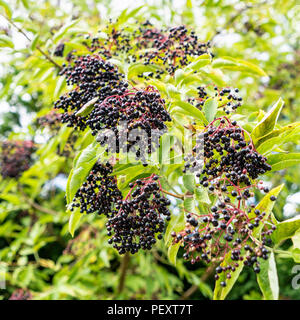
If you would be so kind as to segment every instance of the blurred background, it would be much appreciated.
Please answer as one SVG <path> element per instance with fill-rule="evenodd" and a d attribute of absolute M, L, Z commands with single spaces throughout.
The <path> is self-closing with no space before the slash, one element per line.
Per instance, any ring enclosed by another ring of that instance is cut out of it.
<path fill-rule="evenodd" d="M 231 56 L 253 62 L 263 69 L 269 77 L 255 78 L 244 73 L 228 72 L 225 80 L 239 89 L 244 101 L 244 112 L 266 110 L 281 96 L 285 102 L 280 121 L 282 125 L 298 121 L 300 112 L 300 38 L 299 29 L 300 5 L 295 1 L 278 0 L 270 1 L 176 0 L 131 1 L 55 0 L 51 1 L 11 0 L 0 4 L 0 139 L 22 139 L 33 140 L 36 144 L 45 143 L 51 138 L 51 132 L 41 127 L 38 120 L 53 108 L 53 103 L 65 89 L 63 78 L 57 77 L 57 70 L 35 49 L 40 48 L 56 61 L 63 63 L 64 58 L 59 56 L 59 48 L 68 51 L 78 48 L 77 38 L 89 34 L 93 34 L 120 15 L 129 16 L 137 23 L 149 20 L 158 27 L 173 26 L 183 24 L 194 29 L 203 41 L 211 40 L 213 56 Z M 67 176 L 72 164 L 72 155 L 76 151 L 75 134 L 59 138 L 65 141 L 63 146 L 57 141 L 45 145 L 46 150 L 60 148 L 60 153 L 47 158 L 47 163 L 38 162 L 20 178 L 30 191 L 31 197 L 18 197 L 17 193 L 5 194 L 6 187 L 17 192 L 18 186 L 14 179 L 8 183 L 0 180 L 0 274 L 5 285 L 0 286 L 0 299 L 210 299 L 212 295 L 214 281 L 204 265 L 193 266 L 178 258 L 176 267 L 169 263 L 162 242 L 151 251 L 130 257 L 124 284 L 120 284 L 120 275 L 124 262 L 108 244 L 104 225 L 105 221 L 98 217 L 89 216 L 82 222 L 73 239 L 68 232 L 68 215 L 65 210 L 64 198 Z M 286 185 L 278 200 L 274 213 L 277 219 L 281 221 L 299 214 L 300 194 L 300 170 L 296 165 L 266 178 L 266 182 L 276 185 L 283 181 Z M 244 269 L 236 285 L 229 295 L 228 299 L 262 299 L 253 271 Z M 291 272 L 294 261 L 280 255 L 277 261 L 281 299 L 300 299 L 300 291 L 293 289 L 291 283 L 293 276 Z M 284 147 L 287 153 L 300 148 L 293 143 Z M 11 17 L 14 26 L 4 17 Z M 42 150 L 39 154 L 41 158 L 46 151 Z"/>

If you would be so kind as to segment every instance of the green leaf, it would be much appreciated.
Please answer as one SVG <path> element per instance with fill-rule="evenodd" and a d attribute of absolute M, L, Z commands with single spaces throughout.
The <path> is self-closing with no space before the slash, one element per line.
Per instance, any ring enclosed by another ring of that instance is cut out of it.
<path fill-rule="evenodd" d="M 274 188 L 267 193 L 262 199 L 255 208 L 256 209 L 261 211 L 259 212 L 265 212 L 266 214 L 263 219 L 263 220 L 267 220 L 269 217 L 273 209 L 275 203 L 276 202 L 269 199 L 272 195 L 276 197 L 278 196 L 284 185 L 285 184 L 282 184 L 277 187 Z M 260 234 L 264 224 L 262 222 L 259 227 L 255 228 L 253 231 L 253 236 L 257 238 Z M 249 218 L 251 218 L 255 216 L 254 212 L 251 212 L 251 214 L 249 214 Z"/>
<path fill-rule="evenodd" d="M 216 281 L 215 286 L 213 298 L 215 300 L 224 300 L 231 290 L 238 278 L 243 268 L 244 264 L 240 261 L 239 264 L 236 268 L 234 272 L 231 272 L 231 278 L 229 279 L 226 278 L 226 275 L 223 271 L 220 275 L 220 278 Z M 224 261 L 221 264 L 222 267 L 231 264 L 236 263 L 231 260 L 231 251 L 225 255 Z M 226 283 L 226 285 L 227 286 L 223 287 L 219 284 L 223 281 L 227 282 Z"/>
<path fill-rule="evenodd" d="M 30 6 L 27 0 L 21 0 L 22 2 L 22 3 L 26 9 L 29 9 Z"/>
<path fill-rule="evenodd" d="M 176 106 L 177 106 L 181 108 L 187 112 L 188 114 L 201 121 L 204 125 L 208 124 L 208 123 L 204 115 L 201 111 L 191 104 L 180 100 L 178 100 L 173 103 L 174 108 Z"/>
<path fill-rule="evenodd" d="M 196 188 L 195 192 L 195 196 L 196 200 L 200 202 L 200 203 L 204 203 L 209 205 L 211 202 L 210 198 L 209 197 L 207 189 L 201 186 L 200 186 Z"/>
<path fill-rule="evenodd" d="M 210 98 L 205 101 L 203 108 L 205 116 L 208 121 L 209 122 L 213 121 L 217 111 L 218 106 L 218 102 L 213 98 Z"/>
<path fill-rule="evenodd" d="M 36 34 L 32 40 L 31 43 L 30 48 L 33 52 L 35 50 L 37 43 L 39 39 L 39 34 Z"/>
<path fill-rule="evenodd" d="M 9 19 L 11 19 L 12 15 L 12 10 L 6 1 L 2 0 L 0 0 L 0 7 L 4 8 L 6 14 Z"/>
<path fill-rule="evenodd" d="M 300 124 L 299 122 L 296 123 L 292 123 L 286 126 L 274 130 L 270 133 L 262 137 L 258 138 L 258 140 L 255 145 L 256 145 L 256 147 L 260 146 L 263 143 L 273 138 L 279 137 L 283 137 L 287 136 L 284 134 L 288 134 L 297 132 L 297 128 L 299 132 Z"/>
<path fill-rule="evenodd" d="M 9 37 L 6 35 L 2 34 L 1 36 L 0 34 L 0 47 L 5 47 L 14 48 L 14 44 L 10 37 Z"/>
<path fill-rule="evenodd" d="M 90 101 L 83 105 L 83 107 L 78 111 L 76 113 L 77 116 L 85 116 L 89 114 L 92 110 L 94 105 L 97 101 L 99 98 L 100 97 L 96 97 L 90 100 Z"/>
<path fill-rule="evenodd" d="M 291 252 L 292 256 L 293 259 L 295 263 L 300 263 L 300 249 L 298 248 L 293 248 Z"/>
<path fill-rule="evenodd" d="M 183 204 L 186 211 L 188 212 L 195 213 L 195 202 L 194 197 L 189 196 L 185 196 Z"/>
<path fill-rule="evenodd" d="M 287 153 L 282 154 L 272 154 L 268 156 L 268 161 L 267 161 L 272 167 L 271 173 L 273 171 L 278 171 L 284 169 L 285 169 L 288 167 L 296 165 L 300 163 L 300 153 Z"/>
<path fill-rule="evenodd" d="M 128 164 L 118 167 L 114 168 L 114 172 L 111 174 L 119 176 L 118 177 L 118 187 L 123 194 L 123 192 L 127 192 L 129 191 L 128 184 L 133 181 L 137 179 L 137 177 L 142 176 L 140 175 L 148 176 L 153 173 L 158 173 L 158 168 L 155 166 L 148 165 L 147 168 L 140 164 Z"/>
<path fill-rule="evenodd" d="M 185 67 L 185 70 L 192 70 L 197 71 L 201 68 L 202 68 L 207 65 L 211 63 L 211 59 L 210 55 L 206 54 L 205 54 L 196 58 L 195 60 Z"/>
<path fill-rule="evenodd" d="M 194 175 L 189 175 L 185 174 L 184 176 L 183 174 L 183 182 L 184 186 L 189 192 L 194 193 L 196 185 L 196 183 Z"/>
<path fill-rule="evenodd" d="M 263 76 L 267 76 L 267 74 L 260 68 L 256 65 L 247 61 L 240 59 L 224 56 L 224 57 L 217 59 L 213 60 L 212 66 L 215 68 L 221 68 L 235 71 L 239 71 L 252 74 L 254 75 Z"/>
<path fill-rule="evenodd" d="M 178 89 L 172 84 L 168 83 L 166 86 L 167 95 L 171 98 L 175 98 L 174 99 L 180 95 L 180 93 Z"/>
<path fill-rule="evenodd" d="M 294 236 L 300 227 L 300 216 L 296 216 L 296 217 L 280 222 L 276 225 L 276 230 L 273 232 L 271 237 L 273 242 L 276 244 L 280 244 L 283 241 Z"/>
<path fill-rule="evenodd" d="M 259 138 L 260 138 L 266 135 L 271 132 L 274 128 L 277 122 L 280 113 L 284 104 L 284 102 L 280 97 L 279 99 L 274 105 L 266 114 L 262 120 L 255 126 L 251 134 L 251 136 L 255 143 Z"/>
<path fill-rule="evenodd" d="M 184 229 L 185 225 L 184 213 L 182 212 L 177 213 L 179 214 L 174 214 L 172 215 L 165 232 L 164 239 L 166 246 L 170 246 L 172 242 L 172 238 L 173 239 L 171 235 L 172 231 L 178 232 Z"/>
<path fill-rule="evenodd" d="M 292 237 L 293 245 L 294 248 L 300 249 L 300 225 L 299 228 Z"/>
<path fill-rule="evenodd" d="M 175 80 L 175 85 L 177 86 L 180 82 L 181 81 L 184 79 L 185 74 L 183 70 L 181 69 L 177 69 L 175 72 L 174 76 Z"/>
<path fill-rule="evenodd" d="M 140 6 L 132 10 L 127 13 L 128 9 L 129 8 L 124 9 L 119 16 L 117 22 L 119 24 L 123 24 L 130 18 L 136 16 L 136 14 L 145 6 Z"/>
<path fill-rule="evenodd" d="M 58 32 L 54 35 L 53 40 L 55 43 L 65 35 L 70 28 L 77 24 L 80 20 L 81 19 L 76 19 L 78 20 L 73 20 L 68 23 L 61 28 L 60 28 Z"/>
<path fill-rule="evenodd" d="M 68 205 L 72 201 L 77 191 L 81 186 L 85 180 L 90 171 L 98 159 L 101 153 L 104 153 L 105 149 L 104 148 L 100 148 L 98 144 L 94 142 L 80 152 L 75 159 L 73 168 L 68 178 L 67 188 L 67 192 L 66 196 Z"/>
<path fill-rule="evenodd" d="M 129 178 L 133 178 L 138 175 L 146 171 L 149 166 L 146 168 L 141 164 L 134 164 L 136 165 L 128 164 L 124 164 L 126 165 L 115 166 L 113 173 L 113 175 L 125 175 L 131 177 Z"/>
<path fill-rule="evenodd" d="M 273 251 L 270 254 L 270 258 L 266 260 L 262 259 L 259 260 L 260 264 L 260 271 L 257 275 L 257 281 L 261 290 L 262 293 L 265 300 L 278 300 L 279 292 L 279 286 L 277 272 L 275 259 Z"/>
<path fill-rule="evenodd" d="M 82 216 L 82 215 L 79 208 L 76 208 L 71 214 L 69 220 L 69 231 L 73 238 L 74 236 L 75 231 L 78 226 L 80 220 Z"/>
<path fill-rule="evenodd" d="M 136 63 L 129 66 L 127 75 L 127 79 L 131 79 L 137 76 L 147 72 L 154 72 L 159 69 L 159 67 L 155 65 L 145 65 L 141 63 Z"/>
<path fill-rule="evenodd" d="M 199 72 L 201 73 L 202 79 L 209 79 L 213 81 L 216 85 L 221 86 L 226 86 L 226 82 L 223 80 L 224 76 L 221 70 L 212 69 L 211 67 L 211 70 L 208 72 L 204 71 L 204 69 L 200 69 Z"/>
<path fill-rule="evenodd" d="M 54 92 L 54 99 L 57 99 L 59 97 L 60 93 L 61 92 L 63 87 L 65 83 L 65 81 L 64 77 L 61 77 L 57 80 Z"/>
<path fill-rule="evenodd" d="M 171 245 L 168 249 L 168 258 L 170 262 L 174 265 L 176 265 L 176 260 L 178 251 L 180 247 L 180 243 L 176 243 L 178 244 Z"/>
<path fill-rule="evenodd" d="M 258 152 L 262 154 L 267 154 L 279 147 L 288 142 L 296 142 L 300 137 L 300 127 L 299 125 L 295 126 L 288 126 L 278 130 L 273 130 L 270 134 L 266 136 L 261 140 L 260 140 L 256 143 L 255 144 L 256 147 Z"/>

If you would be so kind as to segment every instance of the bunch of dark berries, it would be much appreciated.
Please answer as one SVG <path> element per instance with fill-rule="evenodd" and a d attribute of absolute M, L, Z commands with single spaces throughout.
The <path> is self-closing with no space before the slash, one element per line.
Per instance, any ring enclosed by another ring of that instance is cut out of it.
<path fill-rule="evenodd" d="M 121 54 L 126 54 L 128 63 L 132 63 L 137 61 L 141 61 L 145 65 L 159 64 L 163 67 L 158 70 L 145 74 L 140 74 L 139 77 L 155 77 L 159 79 L 163 73 L 172 74 L 179 68 L 188 65 L 191 57 L 197 57 L 207 53 L 210 46 L 210 42 L 200 42 L 194 31 L 189 31 L 184 25 L 166 29 L 157 29 L 148 21 L 139 26 L 139 28 L 132 30 L 132 27 L 124 28 L 120 30 L 113 26 L 109 25 L 105 31 L 108 38 L 104 40 L 96 37 L 90 37 L 84 41 L 85 44 L 91 52 L 96 52 L 101 55 L 108 58 L 117 57 Z"/>
<path fill-rule="evenodd" d="M 237 125 L 236 121 L 231 121 L 225 117 L 214 120 L 206 127 L 204 132 L 197 136 L 196 145 L 193 149 L 193 153 L 184 158 L 186 162 L 184 172 L 195 172 L 197 177 L 201 177 L 200 182 L 204 187 L 209 187 L 211 181 L 221 176 L 227 179 L 234 184 L 244 183 L 248 186 L 251 185 L 251 179 L 256 179 L 259 175 L 271 170 L 271 166 L 267 163 L 267 159 L 258 153 L 255 148 L 251 139 L 246 140 L 246 130 Z"/>
<path fill-rule="evenodd" d="M 197 214 L 193 212 L 187 212 L 185 229 L 177 233 L 172 233 L 174 244 L 181 243 L 185 248 L 184 259 L 190 259 L 192 264 L 201 260 L 207 263 L 219 264 L 216 269 L 215 279 L 221 281 L 219 285 L 226 286 L 226 279 L 231 279 L 231 274 L 242 263 L 247 266 L 251 266 L 256 273 L 260 272 L 260 259 L 268 259 L 269 248 L 272 243 L 270 236 L 276 228 L 273 224 L 268 214 L 251 204 L 256 189 L 268 194 L 269 188 L 263 185 L 262 181 L 256 182 L 257 177 L 271 169 L 266 159 L 256 151 L 249 134 L 235 122 L 224 117 L 213 120 L 197 138 L 193 153 L 185 158 L 186 162 L 184 172 L 189 171 L 194 172 L 199 179 L 199 185 L 207 189 L 208 194 L 219 200 L 205 211 Z M 261 236 L 261 241 L 255 239 L 258 232 Z M 276 197 L 271 195 L 270 200 L 275 201 Z"/>
<path fill-rule="evenodd" d="M 32 161 L 32 154 L 35 150 L 34 142 L 30 141 L 10 141 L 8 140 L 1 143 L 1 153 L 0 158 L 1 176 L 4 178 L 15 178 L 19 177 L 22 173 L 30 168 Z"/>
<path fill-rule="evenodd" d="M 115 176 L 111 175 L 113 171 L 112 165 L 108 162 L 104 164 L 97 162 L 93 167 L 86 180 L 80 188 L 76 193 L 72 202 L 70 209 L 72 212 L 76 207 L 80 208 L 80 213 L 91 213 L 104 214 L 105 216 L 109 216 L 115 212 L 115 205 L 122 199 L 122 195 L 120 191 L 117 186 L 117 180 Z"/>
<path fill-rule="evenodd" d="M 255 209 L 254 205 L 248 207 L 240 202 L 238 204 L 230 197 L 226 193 L 222 193 L 217 204 L 210 207 L 208 212 L 204 214 L 198 214 L 190 212 L 186 215 L 186 225 L 185 229 L 177 233 L 173 232 L 173 244 L 182 243 L 185 250 L 183 257 L 187 260 L 191 260 L 192 264 L 201 261 L 208 263 L 221 264 L 215 268 L 216 273 L 215 277 L 216 281 L 220 279 L 220 274 L 224 273 L 223 279 L 231 279 L 231 273 L 242 263 L 246 266 L 253 267 L 254 272 L 260 273 L 260 259 L 268 259 L 269 255 L 269 251 L 267 247 L 272 244 L 270 236 L 276 228 L 272 223 L 265 212 Z M 262 238 L 261 242 L 253 240 L 253 232 L 259 229 L 261 233 Z M 221 281 L 221 286 L 226 286 L 226 281 Z"/>
<path fill-rule="evenodd" d="M 165 108 L 165 101 L 161 97 L 158 91 L 151 86 L 149 86 L 144 89 L 129 89 L 127 83 L 123 81 L 124 75 L 118 72 L 117 68 L 108 62 L 106 62 L 97 55 L 86 55 L 88 56 L 78 57 L 61 71 L 67 78 L 68 85 L 75 85 L 75 89 L 64 95 L 55 103 L 55 108 L 59 109 L 63 109 L 64 113 L 60 116 L 63 123 L 67 122 L 69 126 L 83 130 L 89 127 L 92 129 L 92 134 L 95 135 L 101 130 L 101 135 L 98 140 L 103 145 L 109 145 L 107 131 L 103 131 L 103 129 L 112 129 L 114 146 L 108 146 L 107 150 L 113 152 L 119 153 L 120 150 L 127 152 L 131 151 L 135 152 L 137 159 L 142 160 L 146 164 L 146 156 L 159 146 L 159 138 L 167 129 L 165 122 L 171 120 L 170 116 Z M 122 137 L 120 142 L 119 125 L 126 125 L 126 129 L 122 128 Z"/>
<path fill-rule="evenodd" d="M 165 221 L 170 221 L 170 212 L 167 207 L 170 205 L 170 201 L 162 195 L 161 186 L 157 176 L 154 174 L 147 178 L 137 180 L 129 185 L 130 191 L 123 201 L 119 201 L 116 207 L 118 213 L 110 218 L 106 224 L 109 236 L 113 236 L 108 241 L 121 254 L 127 252 L 136 253 L 139 249 L 150 250 L 156 242 L 156 234 L 158 239 L 162 239 L 162 232 L 164 231 Z"/>
<path fill-rule="evenodd" d="M 192 264 L 201 261 L 208 263 L 219 264 L 215 270 L 215 280 L 223 279 L 220 283 L 221 286 L 226 286 L 226 279 L 231 279 L 231 273 L 242 263 L 246 266 L 252 267 L 255 273 L 260 273 L 260 259 L 268 259 L 269 255 L 269 247 L 272 243 L 270 236 L 276 228 L 267 213 L 258 209 L 254 204 L 248 205 L 247 199 L 254 196 L 254 188 L 257 187 L 265 192 L 269 191 L 266 187 L 260 186 L 253 186 L 241 187 L 230 184 L 224 182 L 213 190 L 209 191 L 218 197 L 218 202 L 210 207 L 207 212 L 198 214 L 191 212 L 187 212 L 186 217 L 186 224 L 184 230 L 172 233 L 174 244 L 181 243 L 184 247 L 185 252 L 183 256 L 185 260 L 190 260 Z M 261 233 L 261 241 L 255 239 L 255 232 Z M 275 201 L 276 197 L 271 195 L 270 200 Z"/>
<path fill-rule="evenodd" d="M 166 132 L 167 128 L 165 122 L 171 120 L 170 116 L 165 108 L 165 101 L 161 97 L 158 91 L 149 85 L 145 90 L 129 90 L 120 96 L 117 95 L 109 97 L 101 103 L 96 103 L 87 121 L 87 125 L 92 129 L 92 134 L 96 135 L 98 131 L 105 129 L 111 129 L 113 132 L 113 141 L 114 145 L 110 147 L 110 151 L 114 150 L 117 154 L 121 150 L 125 152 L 133 151 L 136 153 L 136 157 L 145 162 L 145 156 L 149 154 L 159 146 L 159 139 L 162 134 Z M 102 131 L 97 140 L 103 145 L 107 144 L 109 136 L 106 133 L 106 131 Z"/>
<path fill-rule="evenodd" d="M 84 113 L 84 109 L 96 102 L 100 103 L 110 96 L 115 95 L 123 95 L 121 94 L 127 90 L 128 85 L 124 80 L 123 82 L 124 75 L 118 72 L 118 69 L 110 63 L 105 61 L 98 55 L 79 56 L 75 60 L 70 60 L 70 63 L 61 70 L 60 75 L 65 75 L 66 79 L 68 85 L 75 85 L 75 88 L 66 94 L 60 97 L 58 101 L 55 102 L 55 109 L 63 109 L 62 120 L 63 123 L 68 123 L 68 126 L 85 130 L 88 117 L 82 113 Z"/>
<path fill-rule="evenodd" d="M 198 94 L 198 98 L 189 98 L 188 102 L 192 104 L 201 111 L 206 101 L 207 100 L 212 97 L 218 101 L 218 109 L 224 111 L 228 115 L 236 110 L 242 105 L 242 97 L 238 94 L 240 89 L 236 88 L 228 88 L 230 87 L 221 88 L 213 84 L 209 84 L 204 86 L 197 86 Z M 214 93 L 208 91 L 209 86 L 213 86 Z"/>
<path fill-rule="evenodd" d="M 185 26 L 181 25 L 181 26 L 170 28 L 166 30 L 158 30 L 152 26 L 146 27 L 140 29 L 141 35 L 138 39 L 137 44 L 137 48 L 141 50 L 141 53 L 135 56 L 136 59 L 142 60 L 145 65 L 157 64 L 161 64 L 165 67 L 163 69 L 155 72 L 155 77 L 160 79 L 162 73 L 173 74 L 178 68 L 182 68 L 188 65 L 191 57 L 197 57 L 208 53 L 208 49 L 210 46 L 210 42 L 200 42 L 194 31 L 189 31 Z M 153 76 L 152 74 L 147 74 L 147 78 Z M 144 50 L 146 49 L 152 49 L 150 50 Z"/>

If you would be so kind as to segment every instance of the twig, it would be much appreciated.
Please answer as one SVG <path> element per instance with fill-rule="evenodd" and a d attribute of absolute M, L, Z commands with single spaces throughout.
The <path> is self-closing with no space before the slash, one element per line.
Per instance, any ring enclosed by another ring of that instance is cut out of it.
<path fill-rule="evenodd" d="M 180 300 L 185 300 L 187 299 L 196 292 L 199 288 L 198 286 L 194 284 L 186 291 L 184 293 L 181 297 Z M 205 282 L 211 275 L 215 267 L 215 264 L 213 264 L 207 268 L 205 273 L 202 276 L 200 280 L 203 282 Z"/>
<path fill-rule="evenodd" d="M 19 190 L 22 194 L 28 204 L 32 206 L 34 208 L 38 210 L 47 214 L 53 215 L 57 215 L 57 212 L 49 208 L 42 207 L 42 206 L 36 203 L 32 200 L 19 188 Z"/>
<path fill-rule="evenodd" d="M 130 257 L 130 256 L 128 252 L 126 252 L 123 258 L 121 263 L 120 276 L 119 284 L 117 292 L 119 295 L 123 290 L 124 288 L 126 275 L 129 263 Z"/>
<path fill-rule="evenodd" d="M 177 195 L 169 192 L 165 190 L 161 189 L 162 192 L 169 195 L 182 200 L 184 199 L 184 195 Z"/>
<path fill-rule="evenodd" d="M 62 66 L 61 66 L 54 61 L 45 51 L 43 51 L 39 45 L 36 45 L 36 47 L 41 54 L 49 61 L 54 65 L 61 70 L 62 68 Z M 3 15 L 2 16 L 14 27 L 30 42 L 32 41 L 24 31 L 15 24 L 12 20 L 7 17 Z"/>
<path fill-rule="evenodd" d="M 54 215 L 58 214 L 57 213 L 57 212 L 51 209 L 43 207 L 31 200 L 32 199 L 26 198 L 26 201 L 34 208 L 38 210 L 47 214 Z"/>

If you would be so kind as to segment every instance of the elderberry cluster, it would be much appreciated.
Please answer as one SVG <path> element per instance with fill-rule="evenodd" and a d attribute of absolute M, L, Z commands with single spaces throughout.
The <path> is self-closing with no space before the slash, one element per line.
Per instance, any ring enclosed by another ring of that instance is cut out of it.
<path fill-rule="evenodd" d="M 87 124 L 92 130 L 94 136 L 99 130 L 108 129 L 113 130 L 115 140 L 112 141 L 116 144 L 109 149 L 119 153 L 122 149 L 125 153 L 134 149 L 137 157 L 145 161 L 145 155 L 144 151 L 149 154 L 159 146 L 159 137 L 166 132 L 167 128 L 165 124 L 166 121 L 172 121 L 169 115 L 165 108 L 165 101 L 161 97 L 158 91 L 150 86 L 143 90 L 135 90 L 127 91 L 123 96 L 113 96 L 106 99 L 101 103 L 95 104 L 94 108 L 90 114 Z M 103 136 L 99 135 L 97 139 L 103 145 L 107 143 L 108 137 L 103 130 Z"/>
<path fill-rule="evenodd" d="M 181 25 L 181 26 L 170 28 L 166 30 L 158 30 L 152 27 L 141 30 L 141 38 L 137 45 L 138 49 L 144 49 L 151 48 L 152 50 L 147 50 L 143 53 L 141 52 L 136 58 L 142 60 L 145 65 L 152 64 L 161 64 L 165 66 L 165 70 L 157 71 L 155 77 L 159 79 L 162 73 L 174 74 L 177 69 L 188 65 L 191 57 L 197 57 L 207 53 L 210 45 L 209 41 L 207 42 L 200 42 L 194 31 L 189 31 L 185 26 Z"/>
<path fill-rule="evenodd" d="M 162 73 L 173 74 L 178 68 L 186 66 L 190 61 L 190 57 L 197 57 L 207 53 L 211 42 L 200 42 L 194 31 L 189 31 L 184 25 L 166 29 L 156 29 L 148 20 L 136 29 L 130 27 L 119 30 L 113 25 L 109 25 L 105 31 L 108 37 L 104 40 L 96 37 L 88 37 L 84 43 L 91 52 L 96 52 L 107 58 L 117 57 L 121 54 L 126 54 L 128 63 L 140 61 L 145 65 L 149 65 L 160 64 L 162 68 L 146 74 L 139 74 L 140 77 L 155 77 L 160 80 Z"/>
<path fill-rule="evenodd" d="M 113 169 L 110 163 L 107 162 L 105 165 L 97 162 L 93 167 L 86 180 L 80 188 L 76 193 L 73 200 L 71 205 L 70 210 L 73 211 L 75 207 L 80 207 L 80 212 L 92 213 L 103 214 L 109 216 L 114 210 L 114 206 L 118 201 L 122 199 L 122 195 L 117 186 L 116 176 L 111 176 Z"/>
<path fill-rule="evenodd" d="M 65 75 L 66 79 L 68 85 L 75 85 L 75 88 L 66 94 L 60 97 L 58 101 L 55 102 L 55 109 L 63 109 L 62 120 L 63 123 L 68 123 L 68 126 L 85 130 L 87 117 L 79 112 L 88 105 L 92 100 L 100 102 L 104 101 L 108 97 L 114 95 L 121 95 L 127 88 L 128 84 L 123 81 L 124 75 L 118 72 L 117 68 L 110 63 L 105 61 L 97 55 L 78 56 L 72 64 L 73 59 L 68 65 L 64 67 L 60 73 L 60 75 Z"/>
<path fill-rule="evenodd" d="M 170 212 L 167 207 L 171 202 L 162 195 L 159 181 L 157 175 L 153 175 L 144 179 L 139 179 L 129 185 L 131 189 L 126 198 L 122 201 L 118 201 L 116 208 L 119 212 L 110 218 L 106 225 L 108 231 L 108 235 L 112 236 L 108 241 L 121 254 L 127 252 L 136 253 L 139 249 L 150 250 L 156 242 L 156 233 L 158 239 L 162 239 L 162 232 L 164 231 L 165 221 L 170 221 Z"/>
<path fill-rule="evenodd" d="M 222 110 L 228 115 L 242 105 L 242 97 L 238 94 L 240 89 L 236 88 L 230 88 L 228 87 L 224 88 L 220 88 L 217 86 L 213 85 L 214 93 L 208 92 L 208 87 L 212 86 L 211 84 L 204 86 L 198 86 L 197 88 L 198 94 L 198 98 L 188 98 L 188 102 L 194 105 L 201 111 L 205 103 L 209 98 L 214 97 L 218 102 L 218 109 Z"/>
<path fill-rule="evenodd" d="M 245 130 L 237 125 L 236 121 L 230 121 L 225 117 L 214 120 L 210 125 L 205 128 L 205 132 L 201 133 L 196 140 L 197 144 L 193 149 L 194 153 L 189 155 L 185 158 L 186 162 L 184 172 L 188 171 L 195 172 L 197 177 L 202 177 L 199 183 L 208 188 L 210 181 L 218 177 L 222 176 L 226 177 L 229 181 L 236 185 L 240 183 L 244 183 L 249 186 L 251 183 L 251 179 L 256 179 L 259 175 L 271 170 L 271 166 L 267 163 L 267 159 L 257 152 L 251 140 L 247 140 L 245 136 Z M 217 121 L 220 124 L 216 125 Z"/>
<path fill-rule="evenodd" d="M 226 279 L 231 279 L 231 273 L 242 263 L 246 266 L 252 267 L 255 273 L 260 273 L 260 259 L 268 259 L 269 249 L 265 246 L 270 246 L 272 243 L 270 236 L 276 228 L 272 223 L 266 213 L 257 208 L 254 204 L 248 205 L 246 200 L 254 196 L 254 192 L 255 185 L 242 188 L 229 183 L 218 181 L 210 192 L 218 198 L 217 203 L 209 208 L 205 213 L 198 214 L 191 212 L 186 213 L 186 224 L 184 230 L 177 233 L 172 231 L 173 243 L 180 243 L 184 246 L 185 252 L 183 256 L 186 261 L 190 259 L 192 264 L 201 261 L 208 263 L 221 264 L 215 268 L 216 273 L 215 280 L 223 279 L 220 283 L 221 286 L 226 286 Z M 260 232 L 261 236 L 261 241 L 254 241 L 255 232 Z M 262 182 L 258 189 L 268 193 L 268 188 L 263 187 Z M 272 195 L 269 200 L 275 201 L 276 197 Z M 226 256 L 230 251 L 230 257 Z"/>
<path fill-rule="evenodd" d="M 128 89 L 128 83 L 123 81 L 124 75 L 118 72 L 116 67 L 100 58 L 98 55 L 88 55 L 74 60 L 74 64 L 69 64 L 60 72 L 66 76 L 68 85 L 75 85 L 75 88 L 66 95 L 61 96 L 55 104 L 55 108 L 59 109 L 63 109 L 64 113 L 61 116 L 61 122 L 67 122 L 69 127 L 70 126 L 84 130 L 88 127 L 92 130 L 92 135 L 96 135 L 101 130 L 98 140 L 102 145 L 107 145 L 107 151 L 118 153 L 121 149 L 126 152 L 131 151 L 135 151 L 137 159 L 141 159 L 146 166 L 146 161 L 145 156 L 150 153 L 159 146 L 159 138 L 167 129 L 165 122 L 171 120 L 170 116 L 165 108 L 165 101 L 154 87 L 149 86 L 144 89 Z M 122 134 L 122 138 L 120 139 L 119 125 L 127 127 L 121 128 Z M 113 137 L 107 133 L 107 129 L 113 130 Z"/>
<path fill-rule="evenodd" d="M 1 143 L 0 166 L 0 170 L 2 178 L 16 178 L 20 176 L 24 171 L 28 170 L 32 162 L 32 154 L 35 150 L 34 142 L 30 141 L 8 141 L 8 140 Z"/>
<path fill-rule="evenodd" d="M 268 259 L 268 246 L 272 244 L 270 236 L 276 228 L 273 224 L 268 214 L 253 204 L 249 204 L 254 196 L 254 191 L 258 189 L 268 194 L 269 190 L 261 181 L 257 184 L 255 178 L 271 169 L 271 165 L 267 164 L 267 159 L 257 152 L 247 132 L 233 121 L 225 117 L 216 119 L 209 124 L 201 134 L 197 136 L 196 143 L 192 153 L 185 158 L 186 163 L 183 171 L 194 172 L 199 179 L 199 185 L 207 190 L 208 194 L 217 199 L 216 203 L 209 207 L 205 211 L 198 214 L 194 212 L 186 212 L 186 225 L 183 231 L 172 233 L 174 244 L 181 243 L 185 248 L 184 259 L 190 259 L 192 264 L 200 261 L 217 264 L 215 279 L 220 281 L 220 286 L 226 286 L 226 279 L 231 279 L 231 273 L 242 263 L 247 266 L 251 266 L 256 273 L 260 272 L 260 259 Z M 253 240 L 259 232 L 262 241 Z M 275 201 L 276 197 L 271 195 L 270 200 Z"/>

